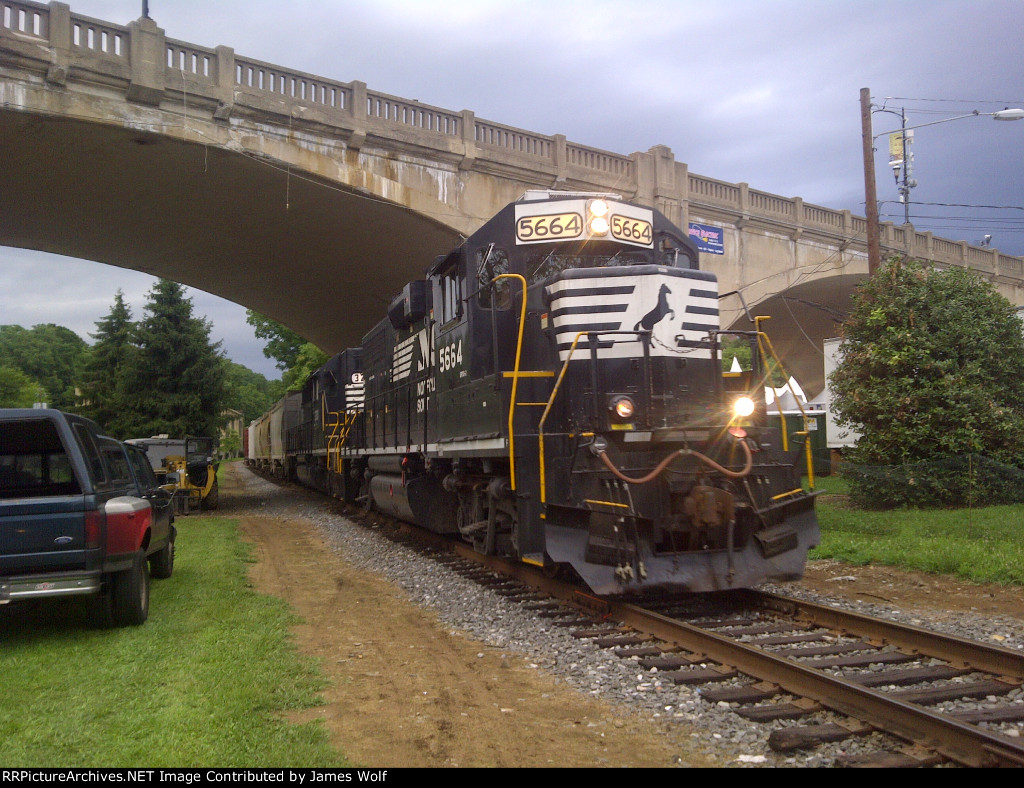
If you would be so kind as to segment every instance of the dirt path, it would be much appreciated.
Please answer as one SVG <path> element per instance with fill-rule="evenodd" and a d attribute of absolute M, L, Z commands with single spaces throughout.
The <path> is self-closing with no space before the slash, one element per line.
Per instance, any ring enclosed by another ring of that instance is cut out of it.
<path fill-rule="evenodd" d="M 221 494 L 221 515 L 239 517 L 243 536 L 255 545 L 257 562 L 251 572 L 258 590 L 284 598 L 304 621 L 294 629 L 299 650 L 318 659 L 330 683 L 324 705 L 297 716 L 295 720 L 323 719 L 335 746 L 356 765 L 383 767 L 565 767 L 616 766 L 653 767 L 718 765 L 686 749 L 689 728 L 648 721 L 588 699 L 530 666 L 524 659 L 449 633 L 430 613 L 406 601 L 395 587 L 378 577 L 345 564 L 310 521 L 251 516 L 245 490 L 248 471 L 232 466 Z"/>
<path fill-rule="evenodd" d="M 707 760 L 693 744 L 692 731 L 684 723 L 647 720 L 581 695 L 515 656 L 452 634 L 425 610 L 408 602 L 399 589 L 376 575 L 350 567 L 309 520 L 252 516 L 260 507 L 246 485 L 264 483 L 233 463 L 221 494 L 221 514 L 240 518 L 242 534 L 255 545 L 257 561 L 251 573 L 258 590 L 284 598 L 303 620 L 294 630 L 299 650 L 318 659 L 331 685 L 324 693 L 325 705 L 298 716 L 296 720 L 323 719 L 337 748 L 356 765 L 381 767 L 722 766 L 726 763 Z M 956 579 L 877 566 L 853 566 L 832 561 L 810 563 L 801 585 L 818 593 L 880 603 L 922 613 L 922 619 L 937 619 L 966 612 L 1024 621 L 1024 595 L 1020 589 L 971 584 Z"/>

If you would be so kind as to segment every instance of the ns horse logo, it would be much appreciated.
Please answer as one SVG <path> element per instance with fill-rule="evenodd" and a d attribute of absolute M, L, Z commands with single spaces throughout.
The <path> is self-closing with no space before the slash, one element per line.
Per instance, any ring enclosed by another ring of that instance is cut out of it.
<path fill-rule="evenodd" d="M 644 316 L 634 327 L 634 331 L 638 331 L 642 328 L 647 331 L 653 330 L 653 327 L 667 316 L 675 318 L 675 313 L 668 304 L 668 296 L 672 293 L 666 284 L 662 284 L 659 293 L 657 305 Z"/>

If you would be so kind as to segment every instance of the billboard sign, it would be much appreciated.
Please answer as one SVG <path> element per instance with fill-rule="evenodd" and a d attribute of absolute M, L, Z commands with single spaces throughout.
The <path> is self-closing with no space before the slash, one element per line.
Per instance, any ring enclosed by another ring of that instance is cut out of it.
<path fill-rule="evenodd" d="M 714 254 L 724 255 L 724 233 L 722 228 L 694 223 L 689 223 L 689 237 L 697 244 L 699 251 Z"/>

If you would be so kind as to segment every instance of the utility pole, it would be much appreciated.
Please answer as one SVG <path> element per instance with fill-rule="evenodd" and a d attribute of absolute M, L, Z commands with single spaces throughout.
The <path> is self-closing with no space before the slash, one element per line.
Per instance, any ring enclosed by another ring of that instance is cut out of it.
<path fill-rule="evenodd" d="M 871 277 L 881 266 L 880 234 L 875 175 L 870 96 L 870 88 L 862 88 L 860 94 L 862 125 L 866 204 L 868 263 L 868 273 Z"/>
<path fill-rule="evenodd" d="M 900 110 L 901 130 L 890 134 L 889 144 L 890 148 L 890 165 L 893 169 L 900 200 L 904 204 L 905 225 L 909 224 L 909 198 L 910 190 L 916 186 L 917 182 L 911 178 L 913 158 L 913 154 L 910 150 L 914 135 L 914 129 L 907 129 L 905 108 Z M 901 170 L 902 168 L 902 185 L 900 185 Z"/>

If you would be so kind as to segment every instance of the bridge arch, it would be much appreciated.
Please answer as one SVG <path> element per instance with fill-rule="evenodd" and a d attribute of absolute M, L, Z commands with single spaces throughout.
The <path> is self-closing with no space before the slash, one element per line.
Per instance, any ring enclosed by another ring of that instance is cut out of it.
<path fill-rule="evenodd" d="M 768 325 L 774 341 L 812 394 L 820 371 L 820 340 L 837 332 L 827 318 L 866 267 L 864 218 L 691 173 L 665 145 L 625 156 L 480 119 L 469 110 L 451 111 L 369 90 L 363 82 L 339 82 L 244 57 L 225 46 L 210 48 L 171 39 L 147 17 L 123 26 L 74 14 L 66 3 L 5 0 L 0 36 L 0 140 L 6 155 L 0 170 L 0 244 L 83 258 L 167 277 L 257 310 L 287 325 L 329 353 L 357 343 L 401 286 L 529 187 L 613 192 L 658 209 L 683 227 L 690 223 L 717 226 L 725 239 L 721 253 L 702 254 L 701 266 L 718 274 L 722 290 L 742 294 L 750 311 L 773 316 Z M 945 264 L 967 266 L 982 273 L 1016 304 L 1024 303 L 1024 259 L 886 224 L 882 246 Z M 738 294 L 722 301 L 724 325 L 749 326 Z"/>
<path fill-rule="evenodd" d="M 393 293 L 408 279 L 420 276 L 433 259 L 456 243 L 466 220 L 421 193 L 412 198 L 400 184 L 326 155 L 264 137 L 264 149 L 253 149 L 248 139 L 220 144 L 197 142 L 195 130 L 135 124 L 117 126 L 55 114 L 0 111 L 0 139 L 7 153 L 0 178 L 1 243 L 109 264 L 179 281 L 256 310 L 294 328 L 329 353 L 359 343 L 362 333 L 382 315 Z"/>

